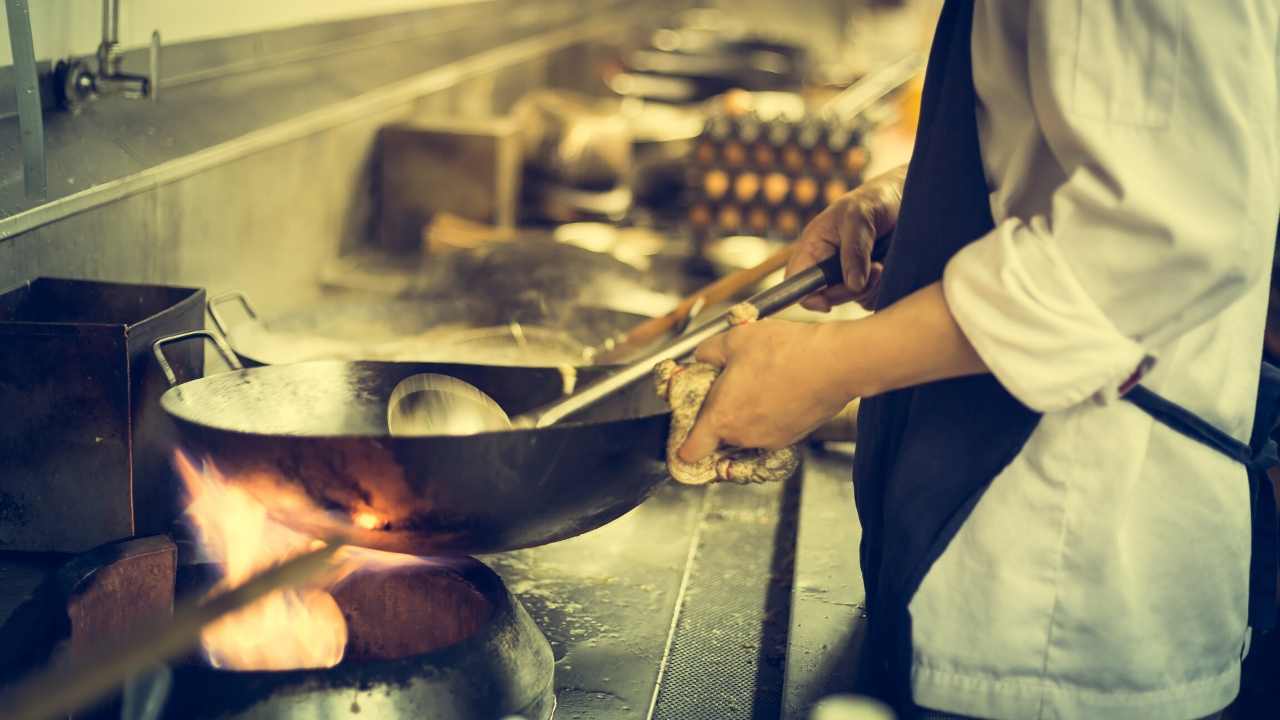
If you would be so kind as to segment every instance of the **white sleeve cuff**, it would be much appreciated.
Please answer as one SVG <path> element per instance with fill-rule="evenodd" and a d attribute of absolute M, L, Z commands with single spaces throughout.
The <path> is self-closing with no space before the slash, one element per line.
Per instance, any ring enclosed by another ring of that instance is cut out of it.
<path fill-rule="evenodd" d="M 955 320 L 998 381 L 1021 403 L 1038 412 L 1063 410 L 1091 398 L 1106 402 L 1114 399 L 1152 364 L 1143 347 L 1121 333 L 1086 293 L 1045 228 L 1038 227 L 1038 217 L 1030 227 L 1017 218 L 1008 218 L 990 233 L 962 249 L 948 263 L 942 280 L 944 295 Z"/>

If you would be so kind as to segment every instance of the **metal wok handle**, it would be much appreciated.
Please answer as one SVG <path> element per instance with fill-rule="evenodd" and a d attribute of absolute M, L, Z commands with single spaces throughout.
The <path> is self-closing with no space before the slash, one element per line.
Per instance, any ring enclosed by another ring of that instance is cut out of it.
<path fill-rule="evenodd" d="M 545 427 L 591 405 L 646 376 L 661 362 L 670 359 L 677 360 L 692 352 L 704 341 L 734 326 L 729 313 L 727 313 L 680 337 L 658 350 L 568 397 L 512 421 L 513 425 L 519 427 Z M 838 253 L 826 260 L 745 301 L 756 308 L 759 317 L 769 316 L 822 289 L 842 282 L 840 258 Z"/>
<path fill-rule="evenodd" d="M 163 352 L 163 346 L 195 338 L 203 338 L 212 342 L 223 359 L 232 370 L 239 370 L 244 368 L 221 335 L 205 330 L 195 330 L 164 337 L 156 340 L 153 344 L 153 353 L 171 387 L 178 384 L 177 377 Z"/>
<path fill-rule="evenodd" d="M 217 309 L 217 305 L 237 299 L 248 317 L 256 320 L 258 316 L 255 310 L 244 293 L 236 291 L 232 291 L 217 295 L 207 300 L 206 307 L 209 315 L 219 332 L 224 336 L 229 334 L 228 327 Z"/>
<path fill-rule="evenodd" d="M 668 359 L 677 360 L 691 353 L 704 341 L 731 328 L 734 324 L 730 313 L 725 313 L 612 374 L 565 398 L 511 420 L 514 427 L 546 427 L 595 403 L 646 376 L 660 363 Z M 811 294 L 844 282 L 840 253 L 836 252 L 831 257 L 744 301 L 754 307 L 761 318 L 777 313 Z M 883 262 L 889 251 L 891 235 L 882 235 L 875 240 L 870 255 L 872 261 Z"/>

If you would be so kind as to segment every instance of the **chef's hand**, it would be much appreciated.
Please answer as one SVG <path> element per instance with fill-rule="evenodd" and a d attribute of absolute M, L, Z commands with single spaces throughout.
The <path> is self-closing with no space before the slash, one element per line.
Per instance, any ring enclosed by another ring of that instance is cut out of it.
<path fill-rule="evenodd" d="M 723 368 L 702 407 L 695 424 L 678 454 L 685 462 L 694 462 L 714 452 L 721 443 L 737 447 L 776 449 L 794 444 L 841 411 L 854 396 L 840 387 L 842 374 L 835 365 L 843 358 L 835 349 L 831 332 L 834 325 L 765 320 L 740 326 L 707 340 L 696 350 L 695 359 Z"/>
<path fill-rule="evenodd" d="M 785 270 L 788 277 L 819 263 L 838 251 L 841 255 L 845 285 L 828 288 L 805 299 L 801 306 L 820 312 L 829 312 L 832 307 L 852 300 L 869 309 L 874 305 L 883 264 L 871 260 L 872 248 L 877 237 L 891 232 L 896 225 L 906 173 L 905 165 L 871 179 L 838 199 L 812 220 L 796 242 L 795 250 Z"/>
<path fill-rule="evenodd" d="M 697 350 L 696 359 L 724 368 L 702 406 L 694 426 L 679 452 L 680 459 L 693 463 L 715 451 L 720 442 L 741 447 L 777 449 L 794 443 L 837 414 L 851 399 L 874 397 L 882 393 L 946 379 L 988 373 L 987 367 L 950 312 L 940 282 L 936 282 L 863 319 L 812 324 L 767 320 L 740 326 L 704 342 Z"/>

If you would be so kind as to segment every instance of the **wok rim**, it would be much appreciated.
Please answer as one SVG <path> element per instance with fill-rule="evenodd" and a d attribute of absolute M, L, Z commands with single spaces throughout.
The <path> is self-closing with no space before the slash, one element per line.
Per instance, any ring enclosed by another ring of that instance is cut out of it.
<path fill-rule="evenodd" d="M 474 363 L 445 363 L 362 360 L 310 360 L 296 363 L 265 365 L 229 370 L 175 384 L 165 391 L 160 398 L 161 408 L 175 420 L 201 428 L 239 436 L 266 438 L 283 438 L 318 441 L 362 440 L 380 442 L 446 441 L 465 442 L 475 439 L 487 439 L 499 436 L 522 438 L 535 433 L 545 434 L 549 431 L 607 427 L 671 416 L 671 409 L 610 420 L 565 420 L 546 427 L 534 428 L 516 428 L 459 435 L 393 435 L 388 429 L 378 433 L 363 433 L 359 432 L 338 434 L 264 432 L 228 427 L 195 417 L 183 410 L 192 408 L 195 404 L 177 399 L 182 389 L 231 375 L 297 374 L 297 368 L 320 365 L 339 366 L 373 365 L 380 366 L 423 365 L 447 365 L 488 368 L 504 371 L 561 371 L 559 366 L 497 366 Z M 592 365 L 608 373 L 621 369 L 624 365 Z"/>

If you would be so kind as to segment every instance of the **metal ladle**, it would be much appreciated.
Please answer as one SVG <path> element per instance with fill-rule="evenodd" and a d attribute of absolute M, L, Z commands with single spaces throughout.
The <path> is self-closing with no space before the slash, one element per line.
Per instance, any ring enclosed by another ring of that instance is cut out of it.
<path fill-rule="evenodd" d="M 517 428 L 544 428 L 588 407 L 650 374 L 659 363 L 669 359 L 680 359 L 695 350 L 702 342 L 732 327 L 734 323 L 731 313 L 727 313 L 674 340 L 657 350 L 577 392 L 513 419 L 489 396 L 466 382 L 440 374 L 420 374 L 405 379 L 394 389 L 388 409 L 388 425 L 394 435 L 464 435 Z M 777 313 L 813 293 L 842 282 L 841 260 L 838 254 L 746 300 L 761 318 Z M 884 242 L 878 239 L 873 259 L 883 255 Z"/>

